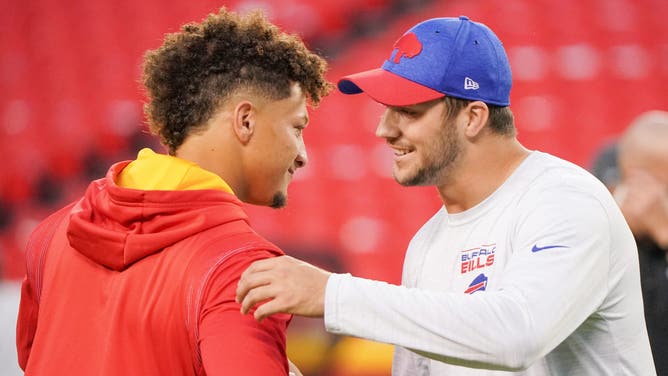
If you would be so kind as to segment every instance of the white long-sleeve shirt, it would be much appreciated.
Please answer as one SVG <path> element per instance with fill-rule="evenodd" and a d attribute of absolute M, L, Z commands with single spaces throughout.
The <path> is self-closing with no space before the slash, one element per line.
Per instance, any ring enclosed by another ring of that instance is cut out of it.
<path fill-rule="evenodd" d="M 396 345 L 392 374 L 405 376 L 442 375 L 655 375 L 643 313 L 636 245 L 622 214 L 605 187 L 586 171 L 570 163 L 541 152 L 532 152 L 501 187 L 477 206 L 458 214 L 449 214 L 443 207 L 414 236 L 407 251 L 403 273 L 403 287 L 341 274 L 333 274 L 326 285 L 325 324 L 329 332 L 355 336 Z"/>

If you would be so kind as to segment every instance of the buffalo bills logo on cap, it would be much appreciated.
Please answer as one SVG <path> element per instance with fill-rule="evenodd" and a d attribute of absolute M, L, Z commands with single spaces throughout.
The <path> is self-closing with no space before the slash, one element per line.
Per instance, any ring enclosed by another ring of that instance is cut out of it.
<path fill-rule="evenodd" d="M 482 273 L 481 273 L 474 279 L 465 291 L 466 294 L 472 294 L 479 291 L 485 291 L 487 286 L 488 278 Z"/>
<path fill-rule="evenodd" d="M 411 32 L 404 35 L 394 43 L 392 53 L 394 53 L 393 62 L 399 64 L 401 57 L 413 58 L 419 54 L 422 50 L 422 44 L 417 37 L 416 34 Z"/>

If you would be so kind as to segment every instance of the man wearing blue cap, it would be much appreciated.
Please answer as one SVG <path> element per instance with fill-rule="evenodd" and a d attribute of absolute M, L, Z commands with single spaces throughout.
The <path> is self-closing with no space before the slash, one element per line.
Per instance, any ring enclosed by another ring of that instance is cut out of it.
<path fill-rule="evenodd" d="M 327 331 L 395 344 L 393 375 L 499 375 L 510 371 L 517 375 L 655 375 L 644 318 L 635 241 L 621 213 L 607 189 L 585 170 L 548 154 L 527 149 L 518 142 L 510 105 L 511 71 L 501 42 L 487 26 L 464 17 L 431 19 L 412 27 L 396 42 L 381 68 L 344 77 L 337 85 L 344 94 L 364 93 L 387 108 L 376 131 L 394 151 L 393 176 L 402 186 L 435 185 L 444 205 L 415 235 L 408 248 L 403 269 L 403 287 L 341 274 L 332 274 L 292 258 L 283 257 L 255 262 L 243 275 L 236 292 L 244 314 L 253 310 L 258 320 L 279 311 L 308 316 L 324 316 Z"/>

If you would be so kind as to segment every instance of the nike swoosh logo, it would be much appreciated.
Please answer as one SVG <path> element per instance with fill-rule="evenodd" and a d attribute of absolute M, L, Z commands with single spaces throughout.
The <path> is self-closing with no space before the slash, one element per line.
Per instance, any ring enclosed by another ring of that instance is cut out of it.
<path fill-rule="evenodd" d="M 532 251 L 533 253 L 549 249 L 558 248 L 568 248 L 567 246 L 555 245 L 546 246 L 542 247 L 538 247 L 536 243 L 532 248 Z"/>

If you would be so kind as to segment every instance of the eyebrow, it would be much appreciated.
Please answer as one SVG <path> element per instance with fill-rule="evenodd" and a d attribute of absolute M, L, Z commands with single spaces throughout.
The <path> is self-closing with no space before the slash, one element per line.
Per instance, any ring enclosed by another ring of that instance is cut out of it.
<path fill-rule="evenodd" d="M 386 106 L 388 109 L 396 111 L 402 109 L 407 108 L 407 106 L 397 106 L 390 105 Z"/>
<path fill-rule="evenodd" d="M 418 111 L 423 107 L 419 105 L 421 104 L 412 104 L 414 105 L 396 106 L 389 106 L 387 107 L 394 111 L 405 110 Z"/>

